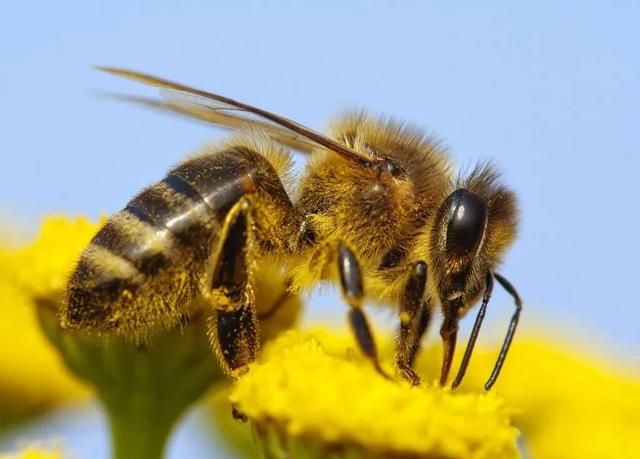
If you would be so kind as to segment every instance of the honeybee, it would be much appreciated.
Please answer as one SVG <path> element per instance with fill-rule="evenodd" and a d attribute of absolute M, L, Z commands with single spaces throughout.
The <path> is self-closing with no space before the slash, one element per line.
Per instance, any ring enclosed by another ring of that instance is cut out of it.
<path fill-rule="evenodd" d="M 440 331 L 444 346 L 440 383 L 445 386 L 454 354 L 458 322 L 481 297 L 481 305 L 453 388 L 459 384 L 464 376 L 492 291 L 494 278 L 513 296 L 516 306 L 498 360 L 485 386 L 487 390 L 496 382 L 514 334 L 522 306 L 519 296 L 508 281 L 494 271 L 517 233 L 516 195 L 499 183 L 499 175 L 491 164 L 478 165 L 470 174 L 454 177 L 447 153 L 437 142 L 415 127 L 360 112 L 345 113 L 335 121 L 326 136 L 288 119 L 226 97 L 130 70 L 100 67 L 104 71 L 162 89 L 162 98 L 127 98 L 155 108 L 174 112 L 233 130 L 235 134 L 218 146 L 210 146 L 172 168 L 165 178 L 140 192 L 118 214 L 112 215 L 83 252 L 68 283 L 62 319 L 65 326 L 139 336 L 177 324 L 195 298 L 205 302 L 211 345 L 224 372 L 236 379 L 257 356 L 259 323 L 255 305 L 255 272 L 263 268 L 284 271 L 290 295 L 325 281 L 336 281 L 349 308 L 348 318 L 359 349 L 385 377 L 363 306 L 367 300 L 396 307 L 401 321 L 395 362 L 400 373 L 415 385 L 421 381 L 412 367 L 422 336 L 427 329 L 435 308 L 440 306 L 444 318 Z M 286 190 L 283 179 L 289 175 L 291 149 L 311 156 L 293 199 Z"/>

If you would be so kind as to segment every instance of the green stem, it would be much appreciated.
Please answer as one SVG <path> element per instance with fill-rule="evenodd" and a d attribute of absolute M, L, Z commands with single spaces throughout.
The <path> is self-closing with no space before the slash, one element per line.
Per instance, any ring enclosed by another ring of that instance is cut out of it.
<path fill-rule="evenodd" d="M 109 418 L 111 433 L 113 459 L 161 459 L 172 429 L 186 406 L 173 406 L 159 402 L 155 397 L 143 396 L 132 396 L 126 400 L 113 400 L 108 397 L 101 397 L 106 409 Z"/>
<path fill-rule="evenodd" d="M 78 331 L 60 329 L 54 308 L 44 302 L 38 310 L 42 326 L 52 343 L 57 347 L 69 369 L 80 378 L 93 385 L 109 419 L 112 437 L 112 455 L 114 459 L 162 459 L 169 435 L 182 414 L 205 393 L 212 383 L 222 376 L 211 354 L 204 320 L 195 320 L 184 328 L 176 328 L 158 333 L 148 342 L 141 344 L 123 338 L 98 336 Z"/>

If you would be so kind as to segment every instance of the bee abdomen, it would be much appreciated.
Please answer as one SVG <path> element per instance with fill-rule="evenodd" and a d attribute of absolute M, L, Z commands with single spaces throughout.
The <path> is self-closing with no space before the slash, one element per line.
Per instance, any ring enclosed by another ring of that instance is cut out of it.
<path fill-rule="evenodd" d="M 131 200 L 123 210 L 110 218 L 85 250 L 68 285 L 65 318 L 67 325 L 103 330 L 110 329 L 127 332 L 131 330 L 147 330 L 158 325 L 171 323 L 178 319 L 183 305 L 199 294 L 206 265 L 210 260 L 211 249 L 227 211 L 242 195 L 256 191 L 254 177 L 260 178 L 261 170 L 271 168 L 266 159 L 254 151 L 232 147 L 228 149 L 198 156 L 182 163 L 175 168 L 161 181 L 143 191 Z"/>
<path fill-rule="evenodd" d="M 64 316 L 64 321 L 66 325 L 103 330 L 117 328 L 119 320 L 117 311 L 121 309 L 122 299 L 132 298 L 137 294 L 144 282 L 144 277 L 132 262 L 115 253 L 109 249 L 92 242 L 84 251 L 69 282 L 67 290 L 67 306 Z M 102 229 L 93 240 L 102 237 Z M 113 224 L 111 219 L 106 225 Z"/>
<path fill-rule="evenodd" d="M 209 239 L 217 224 L 216 217 L 211 215 L 211 210 L 195 190 L 190 190 L 178 179 L 169 174 L 164 180 L 145 190 L 133 199 L 125 208 L 123 212 L 154 230 L 156 235 L 163 238 L 165 251 L 170 249 L 180 253 L 180 258 L 204 262 L 209 252 L 207 244 Z"/>
<path fill-rule="evenodd" d="M 185 193 L 175 191 L 166 179 L 142 191 L 120 212 L 111 217 L 83 253 L 69 284 L 67 295 L 68 308 L 65 318 L 68 325 L 104 330 L 117 329 L 126 332 L 132 329 L 149 329 L 159 324 L 172 322 L 178 316 L 180 308 L 198 293 L 198 277 L 208 255 L 215 224 L 205 204 L 199 203 Z"/>
<path fill-rule="evenodd" d="M 91 244 L 102 248 L 106 251 L 103 256 L 113 258 L 117 257 L 130 264 L 137 273 L 150 276 L 156 275 L 171 262 L 173 245 L 168 235 L 155 229 L 128 212 L 121 212 L 110 219 L 92 241 Z"/>
<path fill-rule="evenodd" d="M 216 232 L 227 211 L 242 195 L 255 191 L 254 175 L 258 166 L 255 161 L 267 161 L 255 152 L 231 148 L 210 154 L 204 154 L 183 162 L 175 168 L 160 182 L 139 194 L 123 210 L 162 232 L 163 231 L 183 248 L 198 250 L 205 247 L 205 252 L 199 255 L 208 255 L 210 249 L 205 242 L 208 238 L 206 233 Z"/>
<path fill-rule="evenodd" d="M 213 215 L 220 215 L 225 213 L 242 195 L 256 191 L 256 185 L 255 181 L 261 169 L 273 169 L 266 159 L 254 151 L 239 147 L 231 147 L 215 154 L 201 155 L 184 162 L 172 170 L 166 178 L 174 189 L 186 194 L 197 195 Z"/>
<path fill-rule="evenodd" d="M 109 279 L 102 279 L 96 282 L 96 273 L 86 260 L 82 260 L 79 264 L 67 291 L 67 299 L 68 305 L 63 320 L 66 325 L 102 330 L 116 329 L 121 324 L 116 312 L 119 297 L 125 292 L 131 297 L 136 294 L 141 284 L 134 278 L 125 278 L 113 277 Z M 84 275 L 79 273 L 84 271 Z"/>

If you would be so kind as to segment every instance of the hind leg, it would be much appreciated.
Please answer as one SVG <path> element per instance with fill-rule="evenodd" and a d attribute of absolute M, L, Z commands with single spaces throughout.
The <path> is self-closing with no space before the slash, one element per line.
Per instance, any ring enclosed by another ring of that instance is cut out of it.
<path fill-rule="evenodd" d="M 248 364 L 255 360 L 259 346 L 258 322 L 253 289 L 250 280 L 248 261 L 252 247 L 250 231 L 250 201 L 242 197 L 227 214 L 217 249 L 212 257 L 216 261 L 207 279 L 210 290 L 206 296 L 214 311 L 209 324 L 209 336 L 220 365 L 224 372 L 235 379 L 246 371 Z"/>

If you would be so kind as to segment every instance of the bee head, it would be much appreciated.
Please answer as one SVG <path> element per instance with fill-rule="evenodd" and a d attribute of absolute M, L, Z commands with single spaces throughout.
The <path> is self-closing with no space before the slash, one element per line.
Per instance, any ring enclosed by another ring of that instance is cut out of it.
<path fill-rule="evenodd" d="M 435 275 L 439 280 L 441 298 L 451 298 L 462 295 L 471 302 L 484 287 L 486 274 L 494 269 L 515 237 L 517 222 L 516 200 L 514 194 L 499 183 L 499 175 L 490 164 L 481 164 L 465 176 L 460 176 L 452 186 L 453 190 L 442 202 L 434 220 L 430 238 L 431 263 Z"/>

